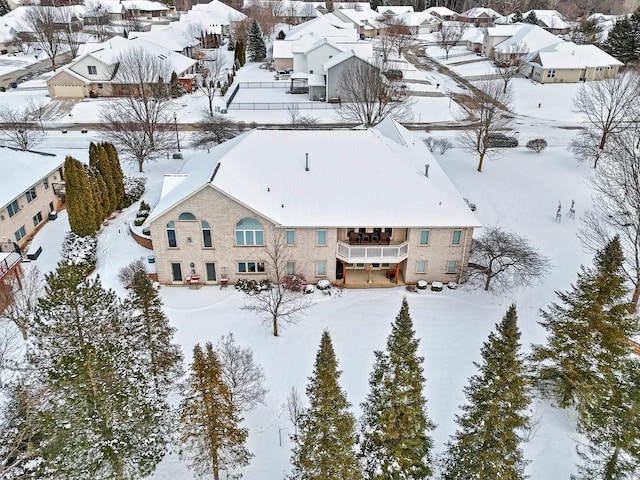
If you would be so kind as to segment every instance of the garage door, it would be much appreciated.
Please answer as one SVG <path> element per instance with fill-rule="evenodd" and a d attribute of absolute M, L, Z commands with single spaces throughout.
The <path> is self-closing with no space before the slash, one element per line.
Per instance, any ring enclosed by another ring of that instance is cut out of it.
<path fill-rule="evenodd" d="M 53 93 L 55 97 L 72 98 L 83 98 L 84 94 L 83 87 L 75 85 L 54 85 L 53 88 Z"/>

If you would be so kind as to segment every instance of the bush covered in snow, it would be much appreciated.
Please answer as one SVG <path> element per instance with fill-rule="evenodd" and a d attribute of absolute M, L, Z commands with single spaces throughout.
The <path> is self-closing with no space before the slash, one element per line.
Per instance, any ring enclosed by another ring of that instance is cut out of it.
<path fill-rule="evenodd" d="M 287 289 L 298 292 L 302 291 L 307 283 L 305 277 L 301 273 L 296 275 L 289 275 L 285 276 L 282 282 Z"/>
<path fill-rule="evenodd" d="M 527 142 L 526 147 L 528 149 L 533 150 L 538 153 L 539 153 L 546 148 L 548 144 L 546 140 L 541 138 L 537 138 L 539 139 L 533 139 Z"/>
<path fill-rule="evenodd" d="M 134 222 L 135 226 L 141 226 L 150 214 L 150 206 L 146 202 L 142 201 L 140 205 L 139 209 L 136 215 L 136 218 Z"/>
<path fill-rule="evenodd" d="M 331 289 L 331 285 L 332 286 L 330 281 L 325 279 L 322 279 L 318 281 L 316 285 L 319 291 L 320 290 L 321 291 Z"/>
<path fill-rule="evenodd" d="M 268 280 L 260 280 L 246 279 L 240 278 L 235 284 L 235 288 L 244 292 L 251 295 L 262 291 L 270 288 L 271 284 Z"/>
<path fill-rule="evenodd" d="M 86 265 L 90 271 L 94 271 L 97 261 L 97 238 L 93 236 L 88 236 L 82 237 L 72 232 L 68 232 L 63 241 L 62 248 L 62 262 L 77 265 Z"/>
<path fill-rule="evenodd" d="M 145 190 L 146 178 L 144 177 L 135 177 L 126 175 L 128 176 L 124 176 L 123 181 L 125 189 L 125 200 L 124 205 L 125 207 L 129 206 L 135 202 L 140 199 Z"/>

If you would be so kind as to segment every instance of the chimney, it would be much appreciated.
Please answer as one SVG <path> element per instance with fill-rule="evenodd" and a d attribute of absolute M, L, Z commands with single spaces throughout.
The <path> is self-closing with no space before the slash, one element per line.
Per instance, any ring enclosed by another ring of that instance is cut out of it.
<path fill-rule="evenodd" d="M 308 158 L 308 153 L 306 153 L 305 156 L 306 156 L 305 163 L 305 171 L 307 171 L 308 173 L 309 169 Z"/>
<path fill-rule="evenodd" d="M 428 179 L 429 175 L 428 176 L 429 169 L 430 164 L 429 166 L 429 164 L 425 164 L 425 175 Z"/>

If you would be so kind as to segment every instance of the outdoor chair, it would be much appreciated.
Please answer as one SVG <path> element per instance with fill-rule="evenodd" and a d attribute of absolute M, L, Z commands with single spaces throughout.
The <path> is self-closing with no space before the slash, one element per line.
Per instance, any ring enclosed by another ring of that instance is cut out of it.
<path fill-rule="evenodd" d="M 380 237 L 380 244 L 387 245 L 391 244 L 390 243 L 390 236 L 388 232 L 381 232 Z"/>
<path fill-rule="evenodd" d="M 356 244 L 360 244 L 360 237 L 358 233 L 354 231 L 349 233 L 349 243 L 352 245 Z"/>

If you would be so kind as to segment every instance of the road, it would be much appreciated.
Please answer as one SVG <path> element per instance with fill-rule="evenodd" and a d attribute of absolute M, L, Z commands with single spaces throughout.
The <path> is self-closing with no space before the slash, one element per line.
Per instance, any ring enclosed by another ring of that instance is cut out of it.
<path fill-rule="evenodd" d="M 51 71 L 52 68 L 50 59 L 43 54 L 42 54 L 45 58 L 25 68 L 13 71 L 4 75 L 0 75 L 0 85 L 10 89 L 11 82 L 21 83 L 39 76 L 47 72 Z M 70 62 L 73 58 L 69 52 L 54 57 L 56 60 L 56 69 Z"/>

